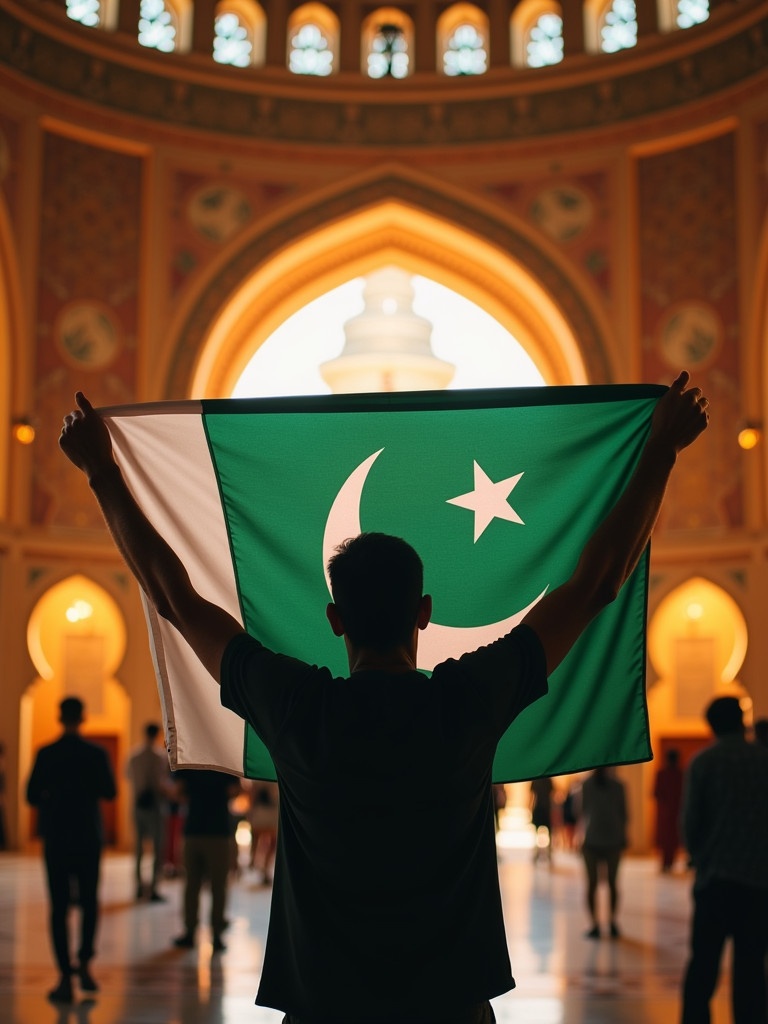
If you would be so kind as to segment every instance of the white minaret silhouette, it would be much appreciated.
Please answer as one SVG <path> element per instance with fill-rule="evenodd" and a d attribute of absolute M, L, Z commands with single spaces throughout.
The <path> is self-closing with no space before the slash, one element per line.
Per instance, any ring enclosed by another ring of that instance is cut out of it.
<path fill-rule="evenodd" d="M 364 311 L 344 324 L 345 346 L 337 358 L 321 364 L 320 372 L 334 393 L 385 392 L 412 390 L 434 390 L 447 387 L 454 373 L 454 365 L 436 358 L 431 349 L 432 323 L 413 312 L 414 291 L 410 274 L 396 267 L 389 265 L 366 276 L 363 294 Z"/>

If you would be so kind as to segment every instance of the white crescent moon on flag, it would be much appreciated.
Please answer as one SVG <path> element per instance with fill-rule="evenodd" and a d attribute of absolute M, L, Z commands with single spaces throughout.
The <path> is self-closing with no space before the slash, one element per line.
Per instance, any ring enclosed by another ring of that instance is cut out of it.
<path fill-rule="evenodd" d="M 449 658 L 457 658 L 466 653 L 499 639 L 520 623 L 527 613 L 546 594 L 546 587 L 530 604 L 512 615 L 496 622 L 472 627 L 453 627 L 431 622 L 419 636 L 418 653 L 418 667 L 429 672 L 439 663 Z M 326 523 L 323 541 L 323 564 L 327 586 L 330 592 L 327 564 L 337 547 L 347 539 L 362 533 L 360 522 L 360 503 L 364 486 L 372 465 L 384 449 L 382 448 L 370 456 L 351 473 L 338 492 L 331 507 Z"/>

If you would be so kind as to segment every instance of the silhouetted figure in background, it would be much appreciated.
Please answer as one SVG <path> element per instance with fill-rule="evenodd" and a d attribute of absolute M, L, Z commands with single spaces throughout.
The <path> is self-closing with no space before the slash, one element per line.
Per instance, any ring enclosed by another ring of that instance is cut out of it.
<path fill-rule="evenodd" d="M 563 845 L 564 849 L 570 851 L 575 848 L 576 838 L 576 828 L 578 821 L 578 800 L 579 790 L 577 785 L 569 784 L 565 792 L 561 805 L 561 814 Z"/>
<path fill-rule="evenodd" d="M 251 832 L 251 845 L 249 861 L 250 867 L 261 872 L 265 885 L 271 885 L 273 876 L 277 841 L 279 810 L 279 788 L 276 782 L 256 781 L 251 784 L 248 816 Z"/>
<path fill-rule="evenodd" d="M 587 873 L 587 905 L 592 923 L 587 938 L 600 938 L 600 930 L 597 911 L 597 890 L 600 874 L 604 876 L 609 888 L 610 912 L 609 933 L 611 938 L 617 938 L 619 934 L 616 918 L 618 903 L 617 875 L 622 852 L 626 845 L 627 811 L 624 785 L 613 776 L 611 768 L 599 767 L 584 782 L 581 790 L 580 813 L 584 830 L 582 851 Z"/>
<path fill-rule="evenodd" d="M 77 973 L 83 992 L 95 992 L 99 988 L 90 973 L 90 962 L 94 955 L 94 943 L 98 914 L 97 894 L 100 862 L 103 843 L 103 830 L 99 800 L 113 800 L 116 794 L 114 778 L 105 749 L 82 738 L 78 733 L 83 720 L 84 704 L 76 697 L 67 697 L 60 703 L 60 719 L 64 732 L 57 741 L 39 749 L 27 787 L 27 801 L 39 810 L 38 830 L 43 840 L 51 906 L 50 924 L 53 947 L 61 977 L 58 984 L 49 994 L 50 1001 L 68 1003 L 73 999 L 71 975 Z M 70 956 L 67 915 L 69 906 L 74 902 L 79 903 L 81 914 L 80 940 L 77 967 L 73 967 Z"/>
<path fill-rule="evenodd" d="M 653 794 L 656 801 L 656 841 L 661 853 L 661 871 L 667 872 L 671 871 L 680 842 L 680 816 L 682 801 L 683 773 L 679 764 L 679 750 L 672 748 L 666 751 L 664 766 L 657 772 Z"/>
<path fill-rule="evenodd" d="M 183 855 L 185 874 L 184 913 L 184 932 L 174 940 L 174 945 L 180 948 L 194 948 L 198 922 L 200 895 L 204 881 L 208 881 L 211 892 L 211 927 L 213 952 L 220 952 L 226 949 L 221 936 L 226 926 L 225 911 L 228 873 L 231 865 L 232 824 L 228 801 L 241 791 L 238 777 L 215 771 L 185 769 L 174 773 L 173 778 L 179 785 L 181 797 L 186 806 Z"/>
<path fill-rule="evenodd" d="M 734 1024 L 766 1024 L 766 987 L 765 960 L 768 942 L 768 750 L 746 740 L 741 709 L 736 697 L 722 697 L 711 702 L 705 716 L 715 736 L 715 743 L 696 755 L 686 769 L 683 804 L 684 841 L 696 872 L 690 958 L 683 985 L 683 1024 L 710 1024 L 709 1004 L 716 988 L 723 945 L 729 936 L 733 941 L 732 970 L 732 996 Z"/>
<path fill-rule="evenodd" d="M 534 863 L 542 856 L 551 863 L 552 857 L 552 811 L 554 788 L 551 778 L 547 777 L 532 779 L 530 793 L 531 821 L 536 831 L 534 851 Z M 546 847 L 539 846 L 539 829 L 544 829 L 546 833 Z"/>
<path fill-rule="evenodd" d="M 153 902 L 161 902 L 165 899 L 159 892 L 157 887 L 162 873 L 169 770 L 166 753 L 155 746 L 161 727 L 155 723 L 148 723 L 144 728 L 145 743 L 131 755 L 126 767 L 126 776 L 133 785 L 136 852 L 135 857 L 136 897 L 139 901 L 144 895 L 141 867 L 144 845 L 147 840 L 151 843 L 153 860 L 149 899 Z"/>

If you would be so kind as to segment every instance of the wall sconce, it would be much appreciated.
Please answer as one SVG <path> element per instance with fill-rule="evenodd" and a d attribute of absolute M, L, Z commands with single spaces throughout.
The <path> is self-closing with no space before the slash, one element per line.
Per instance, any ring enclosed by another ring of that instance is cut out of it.
<path fill-rule="evenodd" d="M 746 451 L 750 450 L 756 447 L 762 438 L 762 423 L 759 421 L 746 421 L 740 429 L 737 438 L 739 446 Z"/>
<path fill-rule="evenodd" d="M 25 417 L 20 417 L 12 420 L 12 435 L 17 442 L 23 445 L 29 445 L 34 442 L 36 435 L 36 431 L 32 421 Z"/>

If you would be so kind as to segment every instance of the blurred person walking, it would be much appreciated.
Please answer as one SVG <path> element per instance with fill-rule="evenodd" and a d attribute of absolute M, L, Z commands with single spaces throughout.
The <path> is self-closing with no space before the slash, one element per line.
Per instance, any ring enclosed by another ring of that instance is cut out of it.
<path fill-rule="evenodd" d="M 608 884 L 610 913 L 609 924 L 609 934 L 611 938 L 618 938 L 620 934 L 616 921 L 619 897 L 617 879 L 621 855 L 627 844 L 626 838 L 627 814 L 625 789 L 623 783 L 614 777 L 612 769 L 600 766 L 584 782 L 581 789 L 580 814 L 584 829 L 582 849 L 587 875 L 587 905 L 591 920 L 591 927 L 586 934 L 587 938 L 596 939 L 601 936 L 597 910 L 597 891 L 601 874 Z"/>
<path fill-rule="evenodd" d="M 158 884 L 162 874 L 165 837 L 167 799 L 169 787 L 169 766 L 166 754 L 157 748 L 156 741 L 161 730 L 159 725 L 151 722 L 144 726 L 145 741 L 130 757 L 126 766 L 126 776 L 132 784 L 134 796 L 135 858 L 136 899 L 141 900 L 146 893 L 142 877 L 142 861 L 145 843 L 150 842 L 152 849 L 152 869 L 149 896 L 151 902 L 164 902 L 164 897 L 158 892 Z"/>
<path fill-rule="evenodd" d="M 664 873 L 671 871 L 680 842 L 680 816 L 682 803 L 683 773 L 679 763 L 679 751 L 673 747 L 666 751 L 664 766 L 657 772 L 653 793 L 656 803 L 656 842 L 661 854 L 661 869 Z"/>
<path fill-rule="evenodd" d="M 60 702 L 60 719 L 64 732 L 57 741 L 39 749 L 27 787 L 27 801 L 39 810 L 38 831 L 42 837 L 51 908 L 50 924 L 52 944 L 60 974 L 59 984 L 47 994 L 52 1003 L 69 1003 L 73 1001 L 72 975 L 78 976 L 81 990 L 91 994 L 99 989 L 90 972 L 98 917 L 98 882 L 103 839 L 103 829 L 99 800 L 114 800 L 116 791 L 113 773 L 103 748 L 82 738 L 79 733 L 84 716 L 84 703 L 76 697 L 68 697 Z M 72 966 L 67 919 L 69 907 L 76 903 L 81 908 L 78 966 Z"/>

